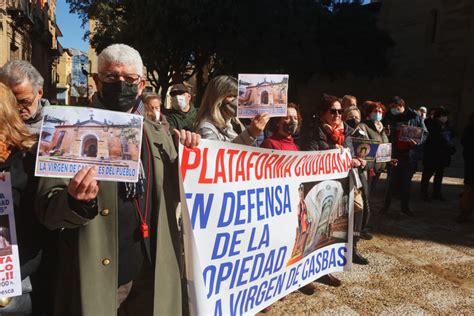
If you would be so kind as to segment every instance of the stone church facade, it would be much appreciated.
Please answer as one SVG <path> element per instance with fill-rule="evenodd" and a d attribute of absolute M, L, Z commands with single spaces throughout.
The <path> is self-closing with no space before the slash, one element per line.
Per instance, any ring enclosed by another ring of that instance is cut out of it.
<path fill-rule="evenodd" d="M 119 125 L 111 125 L 106 122 L 95 121 L 91 115 L 91 119 L 71 125 L 67 124 L 56 125 L 54 134 L 48 146 L 42 143 L 41 150 L 41 155 L 61 156 L 77 158 L 89 158 L 105 160 L 138 160 L 139 156 L 139 145 L 135 135 L 140 131 L 136 128 Z"/>
<path fill-rule="evenodd" d="M 264 82 L 251 86 L 247 86 L 244 95 L 240 97 L 241 102 L 245 105 L 251 106 L 256 105 L 270 106 L 286 104 L 287 102 L 287 82 L 282 82 L 276 83 L 263 81 Z"/>

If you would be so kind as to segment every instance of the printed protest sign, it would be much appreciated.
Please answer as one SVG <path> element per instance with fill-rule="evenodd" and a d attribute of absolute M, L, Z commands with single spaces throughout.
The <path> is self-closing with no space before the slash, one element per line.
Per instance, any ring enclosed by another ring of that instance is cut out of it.
<path fill-rule="evenodd" d="M 402 141 L 409 142 L 410 140 L 414 140 L 417 144 L 421 143 L 422 138 L 423 134 L 423 128 L 414 126 L 402 125 L 400 127 L 400 135 L 399 140 Z"/>
<path fill-rule="evenodd" d="M 390 162 L 391 160 L 392 148 L 392 144 L 390 143 L 380 143 L 378 147 L 375 158 L 376 162 L 381 163 L 386 162 Z"/>
<path fill-rule="evenodd" d="M 351 156 L 349 151 L 334 150 L 317 152 L 302 152 L 276 151 L 213 141 L 205 140 L 196 148 L 180 147 L 180 171 L 182 179 L 182 199 L 186 266 L 191 313 L 197 315 L 231 315 L 256 313 L 285 295 L 326 274 L 350 269 L 352 254 L 353 195 L 348 174 L 351 167 Z"/>
<path fill-rule="evenodd" d="M 103 180 L 129 182 L 137 182 L 139 174 L 141 145 L 143 126 L 143 117 L 139 115 L 83 107 L 61 106 L 49 106 L 44 108 L 44 115 L 37 155 L 35 174 L 37 176 L 63 178 L 71 178 L 83 168 L 95 166 L 97 170 L 97 180 Z"/>
<path fill-rule="evenodd" d="M 16 231 L 11 184 L 11 176 L 9 172 L 0 173 L 0 297 L 8 297 L 17 296 L 22 294 L 21 279 L 19 253 L 16 235 Z"/>
<path fill-rule="evenodd" d="M 355 154 L 358 158 L 362 158 L 368 161 L 370 161 L 374 160 L 379 146 L 380 142 L 373 140 L 366 139 L 360 138 L 352 138 L 352 142 Z"/>
<path fill-rule="evenodd" d="M 252 118 L 260 113 L 267 112 L 271 116 L 287 116 L 287 104 L 288 82 L 289 76 L 284 74 L 239 74 L 238 79 L 238 110 L 237 117 L 246 118 Z"/>

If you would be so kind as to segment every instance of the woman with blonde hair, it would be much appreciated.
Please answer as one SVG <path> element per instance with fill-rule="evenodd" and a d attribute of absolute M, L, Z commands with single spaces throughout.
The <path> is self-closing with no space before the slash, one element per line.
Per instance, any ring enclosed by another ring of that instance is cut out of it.
<path fill-rule="evenodd" d="M 48 288 L 53 282 L 50 277 L 41 272 L 42 258 L 44 259 L 44 246 L 48 245 L 45 239 L 47 235 L 46 229 L 37 221 L 34 211 L 35 207 L 34 202 L 39 178 L 34 177 L 36 139 L 28 131 L 18 112 L 16 100 L 10 89 L 0 82 L 0 172 L 9 172 L 11 176 L 11 182 L 16 230 L 19 253 L 23 295 L 11 298 L 0 298 L 0 315 L 39 315 L 47 312 L 43 307 L 47 307 Z M 50 271 L 54 268 L 50 267 L 46 271 Z"/>
<path fill-rule="evenodd" d="M 4 163 L 14 149 L 18 149 L 22 150 L 30 148 L 36 142 L 35 137 L 30 134 L 29 133 L 23 121 L 20 117 L 16 105 L 16 100 L 13 94 L 9 88 L 3 84 L 0 83 L 0 163 Z"/>
<path fill-rule="evenodd" d="M 194 127 L 196 132 L 200 134 L 203 139 L 209 139 L 248 145 L 254 145 L 257 137 L 262 133 L 269 119 L 269 115 L 265 113 L 255 116 L 248 128 L 245 128 L 237 118 L 237 96 L 238 88 L 236 79 L 229 76 L 217 76 L 210 81 L 204 94 L 196 119 Z"/>

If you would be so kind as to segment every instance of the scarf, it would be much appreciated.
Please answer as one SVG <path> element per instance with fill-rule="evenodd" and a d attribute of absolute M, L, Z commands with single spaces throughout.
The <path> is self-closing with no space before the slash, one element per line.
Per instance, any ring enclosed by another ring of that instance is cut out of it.
<path fill-rule="evenodd" d="M 373 121 L 374 126 L 376 131 L 379 133 L 381 133 L 382 132 L 384 128 L 383 124 L 379 121 Z"/>
<path fill-rule="evenodd" d="M 335 128 L 332 128 L 329 124 L 323 123 L 323 127 L 326 132 L 331 138 L 333 142 L 337 145 L 343 146 L 345 139 L 344 126 L 343 122 L 339 127 Z"/>

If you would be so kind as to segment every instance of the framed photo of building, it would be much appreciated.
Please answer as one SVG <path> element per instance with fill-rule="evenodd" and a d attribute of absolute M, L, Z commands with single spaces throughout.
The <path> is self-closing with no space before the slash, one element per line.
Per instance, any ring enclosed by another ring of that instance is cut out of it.
<path fill-rule="evenodd" d="M 252 118 L 258 114 L 265 112 L 269 113 L 271 117 L 283 116 L 287 116 L 288 92 L 288 84 L 289 76 L 286 74 L 239 74 L 238 79 L 238 110 L 237 117 L 244 118 Z"/>
<path fill-rule="evenodd" d="M 400 128 L 400 135 L 399 140 L 407 142 L 411 140 L 414 140 L 417 144 L 421 143 L 422 138 L 423 134 L 423 128 L 414 126 L 405 125 L 401 125 Z"/>
<path fill-rule="evenodd" d="M 143 125 L 143 117 L 139 115 L 91 108 L 70 106 L 49 106 L 44 108 L 44 115 L 37 155 L 35 175 L 45 177 L 72 178 L 77 172 L 86 167 L 96 166 L 97 172 L 97 180 L 102 180 L 128 182 L 138 182 Z"/>

